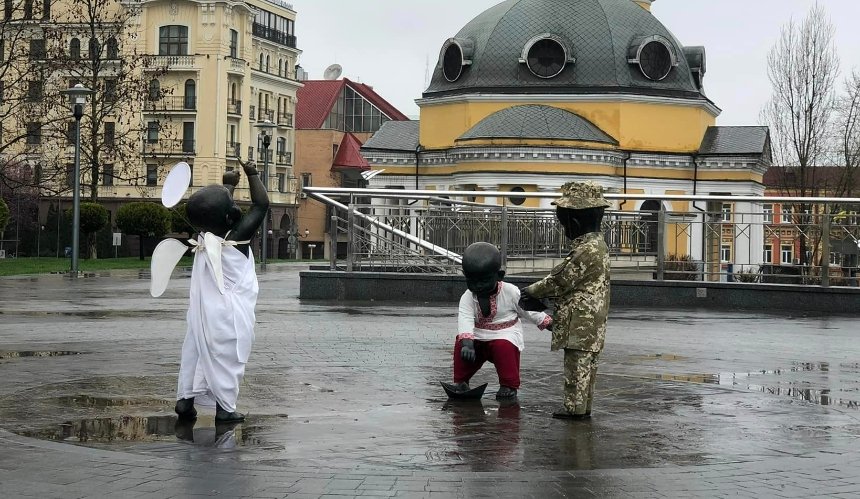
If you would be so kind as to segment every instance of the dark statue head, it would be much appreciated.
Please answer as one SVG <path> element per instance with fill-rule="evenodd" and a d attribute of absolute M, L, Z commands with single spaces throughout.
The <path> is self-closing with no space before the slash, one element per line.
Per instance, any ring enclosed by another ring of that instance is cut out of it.
<path fill-rule="evenodd" d="M 568 239 L 573 239 L 592 232 L 600 232 L 601 228 L 601 224 L 604 214 L 605 208 L 601 207 L 580 209 L 574 209 L 557 207 L 556 215 L 560 223 L 564 227 L 565 235 Z"/>
<path fill-rule="evenodd" d="M 242 214 L 241 210 L 235 203 L 228 189 L 222 185 L 209 185 L 194 193 L 187 202 L 187 214 L 190 222 L 199 232 L 209 232 L 221 237 L 225 236 L 236 224 L 241 218 Z"/>
<path fill-rule="evenodd" d="M 503 279 L 505 273 L 501 268 L 501 255 L 499 251 L 494 245 L 484 242 L 478 242 L 470 245 L 463 254 L 462 263 L 463 274 L 466 278 L 468 289 L 477 296 L 488 296 L 495 292 L 498 282 Z"/>

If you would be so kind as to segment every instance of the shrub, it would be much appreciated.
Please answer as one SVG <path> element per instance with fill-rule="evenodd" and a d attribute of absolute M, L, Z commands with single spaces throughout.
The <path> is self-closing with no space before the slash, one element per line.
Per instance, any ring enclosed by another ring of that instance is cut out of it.
<path fill-rule="evenodd" d="M 692 259 L 691 255 L 673 255 L 668 256 L 664 264 L 664 278 L 668 280 L 679 280 L 692 281 L 699 280 L 700 276 L 700 267 L 699 263 Z"/>

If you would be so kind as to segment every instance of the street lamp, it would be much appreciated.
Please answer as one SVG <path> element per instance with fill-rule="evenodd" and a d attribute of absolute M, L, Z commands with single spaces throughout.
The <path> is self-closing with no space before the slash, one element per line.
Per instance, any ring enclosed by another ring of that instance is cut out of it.
<path fill-rule="evenodd" d="M 264 187 L 268 194 L 269 176 L 268 167 L 269 163 L 269 159 L 268 151 L 272 138 L 271 130 L 278 127 L 268 119 L 255 124 L 254 127 L 260 130 L 262 137 L 264 160 L 264 165 L 262 178 Z M 262 236 L 263 238 L 261 252 L 261 271 L 265 271 L 267 262 L 268 224 L 268 210 L 263 220 L 262 227 Z"/>
<path fill-rule="evenodd" d="M 77 277 L 78 271 L 80 220 L 80 122 L 83 115 L 83 107 L 86 103 L 87 97 L 94 92 L 79 83 L 68 89 L 60 91 L 60 93 L 68 96 L 73 114 L 76 122 L 75 135 L 74 178 L 73 205 L 72 252 L 71 273 L 72 277 Z"/>

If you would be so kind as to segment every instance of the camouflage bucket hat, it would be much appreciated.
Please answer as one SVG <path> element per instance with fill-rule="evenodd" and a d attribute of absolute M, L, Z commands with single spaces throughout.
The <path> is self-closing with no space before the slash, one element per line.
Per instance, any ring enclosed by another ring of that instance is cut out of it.
<path fill-rule="evenodd" d="M 568 182 L 561 187 L 561 198 L 551 204 L 563 208 L 574 209 L 581 209 L 605 207 L 611 206 L 603 196 L 603 188 L 599 185 L 590 181 L 582 182 Z"/>

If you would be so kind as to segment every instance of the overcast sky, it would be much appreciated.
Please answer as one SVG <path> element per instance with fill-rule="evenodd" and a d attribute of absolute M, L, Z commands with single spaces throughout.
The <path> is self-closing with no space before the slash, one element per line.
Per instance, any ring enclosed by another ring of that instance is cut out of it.
<path fill-rule="evenodd" d="M 298 14 L 297 27 L 298 45 L 304 51 L 299 61 L 313 79 L 321 79 L 325 68 L 332 63 L 342 64 L 344 76 L 373 86 L 376 91 L 406 114 L 417 117 L 418 107 L 414 102 L 426 87 L 428 70 L 431 74 L 443 42 L 457 33 L 469 20 L 501 0 L 291 0 Z M 759 111 L 769 97 L 770 89 L 766 68 L 766 57 L 782 26 L 792 18 L 801 21 L 815 0 L 656 0 L 651 10 L 684 45 L 705 45 L 707 52 L 706 94 L 724 111 L 718 120 L 719 125 L 757 125 Z M 820 0 L 829 13 L 835 26 L 843 76 L 860 67 L 860 30 L 856 27 L 860 14 L 860 0 Z"/>

